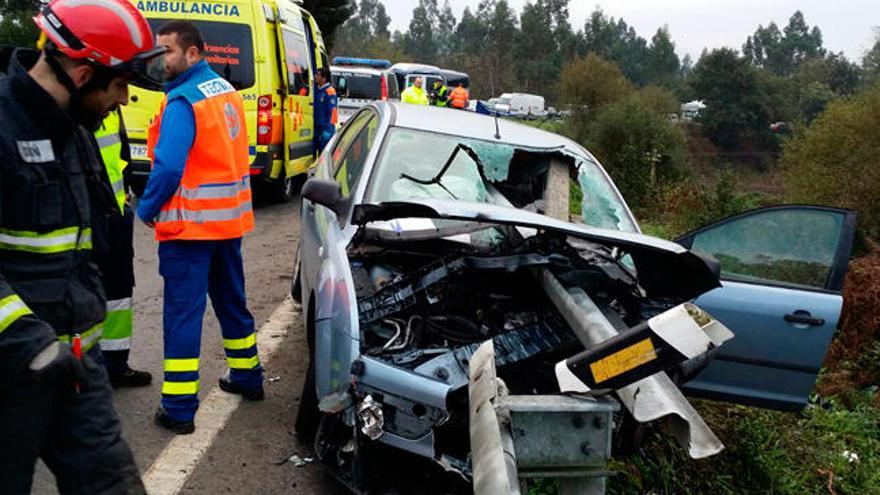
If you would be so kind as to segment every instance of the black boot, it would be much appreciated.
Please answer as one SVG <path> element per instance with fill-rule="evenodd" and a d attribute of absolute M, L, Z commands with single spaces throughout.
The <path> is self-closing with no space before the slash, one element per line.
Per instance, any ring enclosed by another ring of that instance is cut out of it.
<path fill-rule="evenodd" d="M 169 416 L 165 408 L 159 407 L 156 412 L 154 418 L 154 422 L 158 425 L 180 435 L 193 433 L 195 429 L 194 422 L 190 421 L 183 421 L 177 420 Z"/>
<path fill-rule="evenodd" d="M 142 387 L 151 385 L 152 379 L 152 375 L 148 372 L 135 370 L 127 367 L 124 372 L 110 377 L 111 385 L 115 388 Z"/>
<path fill-rule="evenodd" d="M 264 400 L 264 391 L 262 387 L 258 389 L 246 389 L 239 385 L 231 381 L 228 374 L 219 378 L 219 385 L 220 389 L 228 393 L 241 395 L 245 400 L 254 401 L 260 401 Z"/>

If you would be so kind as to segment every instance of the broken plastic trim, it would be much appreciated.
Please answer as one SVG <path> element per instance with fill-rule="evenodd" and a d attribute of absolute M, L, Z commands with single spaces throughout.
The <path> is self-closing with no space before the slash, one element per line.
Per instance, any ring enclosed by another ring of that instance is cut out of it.
<path fill-rule="evenodd" d="M 592 348 L 560 362 L 556 366 L 557 381 L 562 392 L 589 393 L 600 393 L 618 389 L 679 363 L 699 356 L 733 338 L 733 333 L 717 320 L 692 303 L 684 303 L 650 319 Z"/>

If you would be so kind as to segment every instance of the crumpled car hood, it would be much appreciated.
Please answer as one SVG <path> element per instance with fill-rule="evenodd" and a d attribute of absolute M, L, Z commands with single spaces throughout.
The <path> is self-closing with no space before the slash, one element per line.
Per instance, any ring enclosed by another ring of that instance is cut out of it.
<path fill-rule="evenodd" d="M 401 218 L 422 218 L 484 222 L 539 229 L 558 233 L 611 247 L 616 247 L 631 255 L 636 267 L 639 283 L 650 297 L 667 297 L 681 299 L 689 299 L 720 286 L 717 269 L 713 269 L 714 260 L 705 258 L 675 243 L 641 234 L 604 229 L 560 221 L 544 215 L 519 209 L 483 203 L 433 199 L 419 199 L 418 202 L 397 201 L 393 202 L 365 203 L 355 205 L 351 222 L 358 225 Z"/>

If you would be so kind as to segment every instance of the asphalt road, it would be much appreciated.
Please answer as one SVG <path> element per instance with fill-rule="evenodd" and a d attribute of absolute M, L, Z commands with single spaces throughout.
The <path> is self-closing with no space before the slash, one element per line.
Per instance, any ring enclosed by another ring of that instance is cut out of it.
<path fill-rule="evenodd" d="M 309 455 L 309 449 L 298 442 L 293 433 L 293 423 L 307 363 L 301 321 L 298 313 L 289 324 L 293 327 L 266 368 L 266 376 L 274 380 L 266 384 L 266 401 L 259 403 L 242 403 L 205 454 L 182 491 L 188 494 L 279 494 L 283 493 L 340 494 L 346 492 L 319 465 L 313 464 L 297 468 L 290 463 L 276 464 L 294 453 Z M 138 221 L 135 229 L 136 271 L 137 285 L 133 299 L 135 327 L 130 363 L 132 367 L 153 372 L 154 382 L 149 388 L 117 390 L 114 403 L 123 423 L 123 435 L 131 447 L 141 472 L 146 472 L 174 435 L 152 424 L 152 416 L 159 402 L 162 373 L 162 280 L 158 273 L 157 245 L 150 230 Z M 248 303 L 258 329 L 289 293 L 299 226 L 296 202 L 292 204 L 257 206 L 255 231 L 246 237 L 243 246 Z M 201 364 L 201 398 L 205 397 L 225 371 L 225 361 L 218 324 L 209 303 L 203 326 Z M 44 466 L 40 466 L 33 487 L 33 494 L 57 494 L 52 475 Z"/>

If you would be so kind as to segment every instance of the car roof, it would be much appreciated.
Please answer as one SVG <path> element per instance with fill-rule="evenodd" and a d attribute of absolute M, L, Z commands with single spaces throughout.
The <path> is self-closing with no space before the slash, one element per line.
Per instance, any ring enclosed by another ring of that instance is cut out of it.
<path fill-rule="evenodd" d="M 335 65 L 330 66 L 331 73 L 343 72 L 358 73 L 376 75 L 381 75 L 383 71 L 379 69 L 369 67 L 357 66 Z"/>
<path fill-rule="evenodd" d="M 559 135 L 504 119 L 497 119 L 498 128 L 501 138 L 496 140 L 496 122 L 494 117 L 465 111 L 427 106 L 414 105 L 390 101 L 373 103 L 382 113 L 391 115 L 393 126 L 466 137 L 475 139 L 508 144 L 521 147 L 547 149 L 563 149 L 594 160 L 592 155 L 572 140 Z"/>

